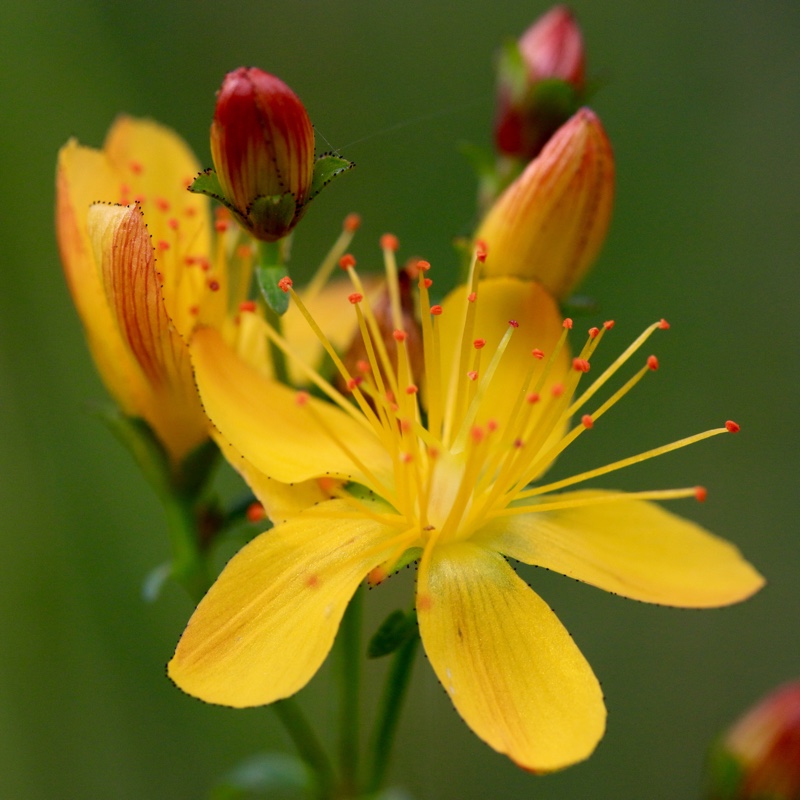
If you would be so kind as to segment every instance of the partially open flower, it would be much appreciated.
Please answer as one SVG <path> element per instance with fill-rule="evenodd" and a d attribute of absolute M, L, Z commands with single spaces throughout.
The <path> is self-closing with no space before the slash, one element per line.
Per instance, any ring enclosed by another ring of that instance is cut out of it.
<path fill-rule="evenodd" d="M 484 274 L 488 276 L 513 276 L 535 280 L 543 284 L 554 297 L 563 298 L 569 294 L 595 259 L 604 241 L 610 221 L 614 190 L 614 161 L 610 144 L 598 117 L 590 110 L 584 107 L 574 115 L 551 139 L 538 157 L 531 162 L 522 174 L 496 201 L 479 227 L 475 238 L 485 244 L 487 253 Z"/>
<path fill-rule="evenodd" d="M 585 78 L 585 55 L 581 32 L 570 10 L 564 6 L 555 6 L 528 28 L 521 38 L 503 53 L 498 70 L 498 107 L 495 126 L 495 144 L 501 153 L 528 161 L 535 157 L 553 134 L 575 111 L 583 98 Z"/>
<path fill-rule="evenodd" d="M 800 797 L 800 681 L 794 681 L 776 689 L 740 718 L 722 739 L 711 760 L 711 784 L 708 796 L 711 800 L 795 800 Z"/>

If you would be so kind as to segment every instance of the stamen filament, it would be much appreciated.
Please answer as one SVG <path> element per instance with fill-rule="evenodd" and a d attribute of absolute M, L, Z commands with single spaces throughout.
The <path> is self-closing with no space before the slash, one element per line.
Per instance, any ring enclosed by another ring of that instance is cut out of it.
<path fill-rule="evenodd" d="M 326 284 L 341 257 L 347 250 L 355 234 L 355 229 L 345 225 L 339 236 L 321 263 L 313 277 L 304 290 L 304 294 L 308 302 L 312 301 Z"/>

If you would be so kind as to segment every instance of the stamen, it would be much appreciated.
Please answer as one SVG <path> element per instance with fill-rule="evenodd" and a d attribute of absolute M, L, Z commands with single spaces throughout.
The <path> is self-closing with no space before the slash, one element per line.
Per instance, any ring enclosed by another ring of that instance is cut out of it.
<path fill-rule="evenodd" d="M 307 302 L 311 302 L 326 284 L 340 259 L 347 249 L 360 225 L 361 220 L 358 214 L 349 214 L 344 221 L 342 230 L 334 244 L 324 258 L 311 280 L 305 288 L 304 292 Z"/>

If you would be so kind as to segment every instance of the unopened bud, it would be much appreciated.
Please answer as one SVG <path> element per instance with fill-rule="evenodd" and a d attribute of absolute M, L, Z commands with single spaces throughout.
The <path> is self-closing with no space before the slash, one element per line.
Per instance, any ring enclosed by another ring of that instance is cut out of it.
<path fill-rule="evenodd" d="M 794 681 L 775 690 L 747 712 L 724 736 L 712 753 L 709 765 L 709 785 L 707 795 L 708 800 L 797 800 L 800 796 L 800 681 Z"/>
<path fill-rule="evenodd" d="M 483 271 L 483 276 L 514 276 L 539 281 L 556 298 L 563 298 L 569 294 L 595 259 L 604 241 L 610 221 L 614 190 L 614 162 L 610 144 L 598 118 L 591 110 L 584 108 L 577 112 L 551 139 L 539 155 L 493 204 L 476 233 L 476 238 L 486 243 L 488 254 Z"/>
<path fill-rule="evenodd" d="M 584 98 L 585 70 L 585 54 L 581 32 L 570 10 L 564 6 L 556 6 L 532 24 L 519 40 L 508 45 L 502 55 L 498 69 L 497 111 L 495 127 L 495 144 L 500 153 L 527 161 L 535 157 L 553 134 L 579 107 Z"/>

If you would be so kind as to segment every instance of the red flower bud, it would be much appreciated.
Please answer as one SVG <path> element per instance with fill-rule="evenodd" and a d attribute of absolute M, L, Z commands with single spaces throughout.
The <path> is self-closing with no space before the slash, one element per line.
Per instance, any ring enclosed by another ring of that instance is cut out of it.
<path fill-rule="evenodd" d="M 225 202 L 254 237 L 267 241 L 275 241 L 287 235 L 302 216 L 309 196 L 314 170 L 314 132 L 307 113 L 299 98 L 283 81 L 259 69 L 242 67 L 227 74 L 218 93 L 214 118 L 211 128 L 211 153 Z"/>
<path fill-rule="evenodd" d="M 503 154 L 527 160 L 534 158 L 555 131 L 574 113 L 582 102 L 585 86 L 585 53 L 581 32 L 570 10 L 564 6 L 556 6 L 530 26 L 501 62 L 498 83 L 498 108 L 495 127 L 496 148 Z"/>
<path fill-rule="evenodd" d="M 710 784 L 708 797 L 712 800 L 796 800 L 800 795 L 800 681 L 794 681 L 775 690 L 751 709 L 730 729 L 712 755 L 710 766 Z"/>

